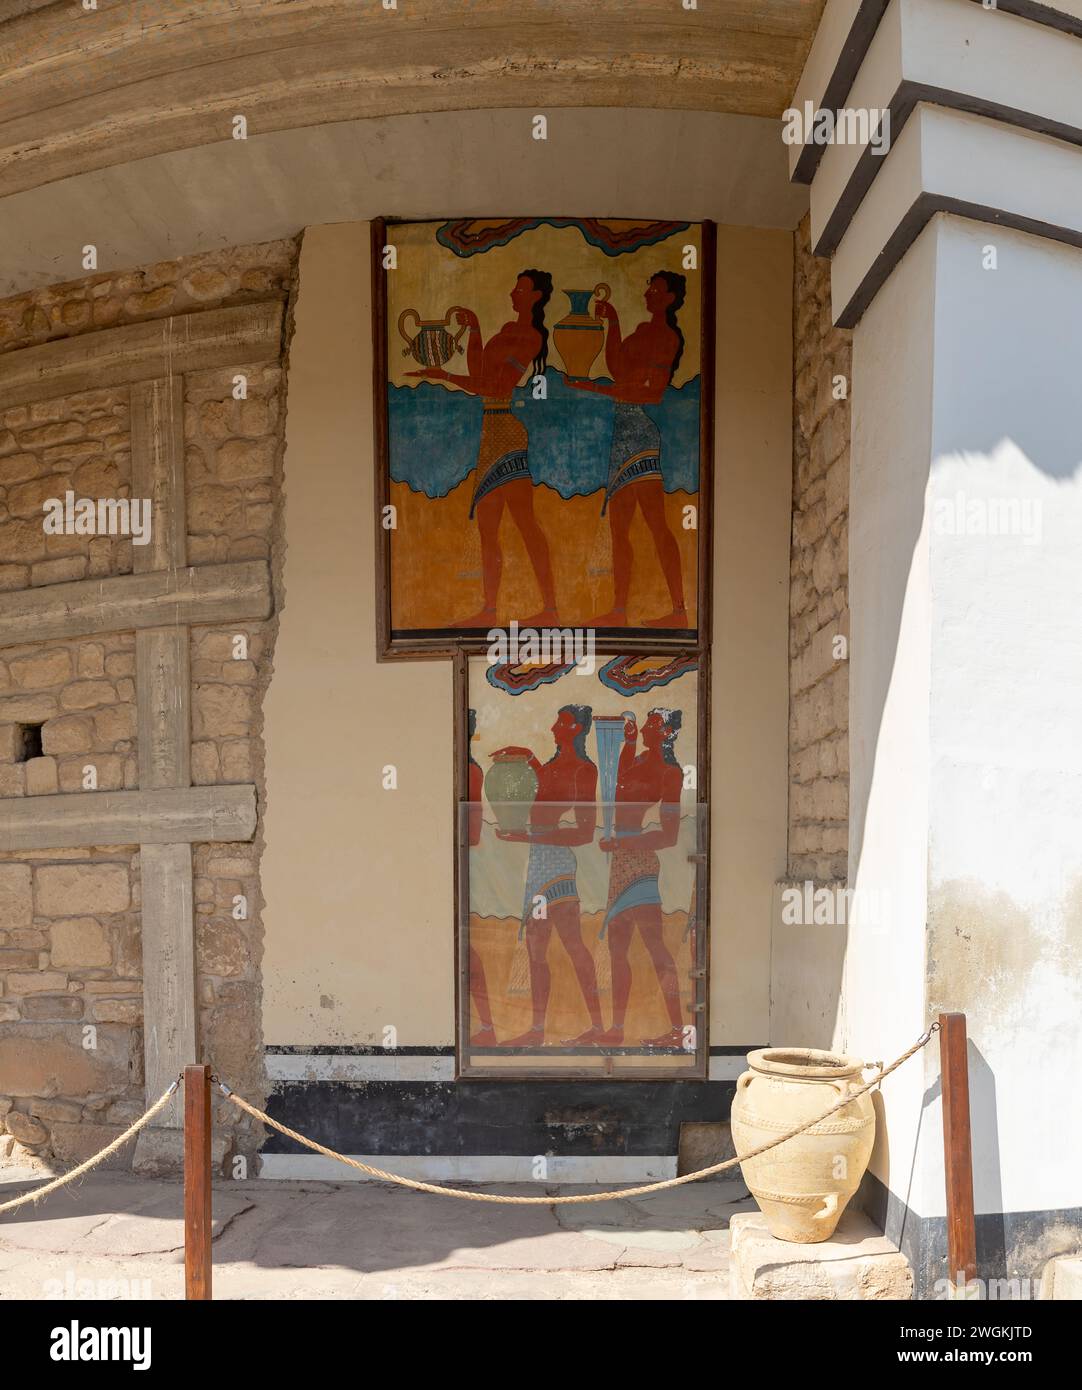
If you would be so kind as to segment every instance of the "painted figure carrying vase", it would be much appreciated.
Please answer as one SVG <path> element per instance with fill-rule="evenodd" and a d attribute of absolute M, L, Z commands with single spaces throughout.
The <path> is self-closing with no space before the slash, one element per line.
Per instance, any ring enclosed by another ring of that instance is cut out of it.
<path fill-rule="evenodd" d="M 456 352 L 463 352 L 460 342 L 470 322 L 462 316 L 468 312 L 456 307 L 450 309 L 442 319 L 423 320 L 414 309 L 403 310 L 398 321 L 398 330 L 406 345 L 402 355 L 406 357 L 412 356 L 422 367 L 440 367 L 445 365 Z M 456 333 L 451 333 L 450 322 L 453 315 L 458 315 L 461 326 Z M 405 324 L 408 319 L 413 319 L 418 325 L 412 336 L 406 331 Z"/>
<path fill-rule="evenodd" d="M 575 381 L 588 378 L 593 363 L 604 345 L 605 335 L 605 323 L 589 313 L 591 297 L 603 303 L 608 301 L 612 292 L 607 284 L 600 283 L 592 290 L 563 290 L 571 305 L 571 310 L 553 329 L 554 344 L 564 362 L 567 376 Z"/>

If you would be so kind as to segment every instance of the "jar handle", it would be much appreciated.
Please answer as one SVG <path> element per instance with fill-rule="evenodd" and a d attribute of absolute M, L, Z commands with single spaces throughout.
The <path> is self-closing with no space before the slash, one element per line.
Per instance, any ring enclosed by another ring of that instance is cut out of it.
<path fill-rule="evenodd" d="M 416 310 L 407 308 L 400 315 L 398 321 L 398 330 L 401 336 L 407 345 L 407 350 L 403 355 L 409 356 L 409 351 L 412 347 L 416 332 L 413 339 L 405 331 L 404 324 L 407 319 L 412 318 L 419 326 L 420 322 L 420 317 Z"/>

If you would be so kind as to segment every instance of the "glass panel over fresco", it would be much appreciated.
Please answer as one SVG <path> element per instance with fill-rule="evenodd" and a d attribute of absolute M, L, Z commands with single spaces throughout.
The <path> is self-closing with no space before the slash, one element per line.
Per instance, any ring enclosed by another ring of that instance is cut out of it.
<path fill-rule="evenodd" d="M 699 1075 L 705 1062 L 705 808 L 699 800 L 699 675 L 696 657 L 599 657 L 591 674 L 534 667 L 534 680 L 474 657 L 468 664 L 466 799 L 460 806 L 460 1057 L 463 1071 L 475 1074 Z"/>

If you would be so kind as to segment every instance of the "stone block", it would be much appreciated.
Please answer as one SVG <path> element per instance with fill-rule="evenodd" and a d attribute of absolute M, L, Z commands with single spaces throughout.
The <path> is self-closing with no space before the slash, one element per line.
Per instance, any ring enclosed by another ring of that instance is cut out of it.
<path fill-rule="evenodd" d="M 92 747 L 93 741 L 91 724 L 88 718 L 80 716 L 62 716 L 46 722 L 42 728 L 42 748 L 46 754 L 78 753 L 87 751 Z"/>
<path fill-rule="evenodd" d="M 31 926 L 33 913 L 31 869 L 29 865 L 17 863 L 0 864 L 0 925 L 6 930 Z"/>
<path fill-rule="evenodd" d="M 30 759 L 25 764 L 25 792 L 28 796 L 57 794 L 59 787 L 57 760 L 49 755 Z"/>
<path fill-rule="evenodd" d="M 53 1124 L 51 1133 L 53 1153 L 57 1161 L 66 1167 L 77 1166 L 92 1157 L 118 1137 L 123 1132 L 123 1128 L 91 1123 L 61 1123 Z M 125 1171 L 130 1169 L 132 1161 L 132 1146 L 130 1142 L 99 1164 L 99 1170 Z"/>
<path fill-rule="evenodd" d="M 771 1235 L 761 1212 L 736 1213 L 730 1220 L 730 1262 L 731 1296 L 734 1300 L 823 1301 L 907 1301 L 913 1298 L 913 1273 L 903 1253 L 862 1213 L 851 1209 L 845 1212 L 831 1240 L 809 1245 L 785 1242 Z"/>
<path fill-rule="evenodd" d="M 79 996 L 70 994 L 43 994 L 24 997 L 22 1008 L 23 1017 L 30 1021 L 70 1021 L 83 1018 L 83 1001 Z"/>
<path fill-rule="evenodd" d="M 97 643 L 80 643 L 77 654 L 77 667 L 79 676 L 85 678 L 92 678 L 104 676 L 104 647 Z"/>
<path fill-rule="evenodd" d="M 141 999 L 104 999 L 92 1005 L 92 1014 L 96 1021 L 116 1024 L 133 1025 L 141 1024 L 143 1019 L 143 1007 Z"/>
<path fill-rule="evenodd" d="M 1060 1255 L 1045 1266 L 1042 1276 L 1041 1295 L 1042 1301 L 1066 1301 L 1077 1302 L 1082 1300 L 1082 1254 Z"/>
<path fill-rule="evenodd" d="M 59 972 L 36 970 L 32 973 L 8 973 L 5 983 L 7 993 L 14 996 L 22 996 L 31 994 L 61 992 L 66 990 L 67 976 Z"/>
<path fill-rule="evenodd" d="M 133 1166 L 135 1172 L 148 1176 L 167 1176 L 179 1174 L 183 1169 L 183 1133 L 182 1129 L 160 1128 L 151 1125 L 139 1132 L 136 1142 Z M 226 1136 L 214 1134 L 211 1141 L 211 1163 L 212 1173 L 221 1174 L 229 1142 Z"/>
<path fill-rule="evenodd" d="M 54 922 L 51 932 L 51 962 L 55 967 L 74 968 L 92 968 L 109 966 L 113 959 L 106 931 L 96 919 L 89 917 L 77 917 Z"/>
<path fill-rule="evenodd" d="M 0 700 L 0 722 L 25 723 L 42 723 L 57 714 L 57 703 L 54 695 L 39 695 L 11 696 Z"/>
<path fill-rule="evenodd" d="M 208 684 L 195 687 L 193 706 L 193 737 L 197 739 L 248 735 L 253 717 L 253 694 L 248 688 L 236 685 Z"/>
<path fill-rule="evenodd" d="M 49 1133 L 45 1125 L 39 1120 L 27 1114 L 12 1109 L 7 1115 L 5 1120 L 7 1131 L 18 1142 L 28 1148 L 40 1147 L 48 1141 Z"/>
<path fill-rule="evenodd" d="M 82 1108 L 80 1104 L 68 1101 L 35 1099 L 31 1101 L 28 1110 L 31 1115 L 50 1123 L 58 1121 L 72 1123 L 77 1123 L 81 1120 Z"/>
<path fill-rule="evenodd" d="M 72 555 L 67 557 L 47 560 L 33 564 L 31 568 L 31 585 L 35 587 L 74 581 L 85 577 L 88 563 L 86 556 L 80 555 Z"/>
<path fill-rule="evenodd" d="M 35 690 L 64 683 L 70 679 L 72 674 L 71 656 L 66 648 L 57 648 L 12 660 L 9 667 L 14 685 L 25 690 Z"/>
<path fill-rule="evenodd" d="M 93 708 L 115 703 L 118 694 L 110 682 L 102 680 L 84 680 L 72 682 L 62 691 L 60 701 L 65 709 L 80 710 Z"/>
<path fill-rule="evenodd" d="M 71 1024 L 11 1022 L 0 1024 L 0 1070 L 6 1094 L 19 1097 L 53 1098 L 61 1094 L 74 1095 L 119 1091 L 139 1082 L 142 1064 L 141 1048 L 136 1046 L 129 1028 L 103 1024 L 97 1025 L 92 1039 L 87 1037 L 82 1023 Z"/>
<path fill-rule="evenodd" d="M 128 910 L 131 900 L 128 870 L 124 866 L 114 864 L 44 865 L 35 871 L 35 896 L 38 912 L 44 916 L 67 917 L 103 912 L 108 913 Z"/>

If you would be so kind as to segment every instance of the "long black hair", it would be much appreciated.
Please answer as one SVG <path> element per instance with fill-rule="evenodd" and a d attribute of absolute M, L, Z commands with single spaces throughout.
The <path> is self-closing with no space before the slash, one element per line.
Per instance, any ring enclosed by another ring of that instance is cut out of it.
<path fill-rule="evenodd" d="M 586 737 L 592 725 L 592 707 L 585 705 L 569 704 L 560 708 L 559 713 L 569 713 L 579 726 L 579 732 L 574 736 L 573 745 L 575 751 L 579 758 L 588 763 L 592 762 L 586 751 Z M 548 761 L 553 761 L 558 754 L 558 750 Z"/>
<path fill-rule="evenodd" d="M 676 738 L 682 724 L 682 710 L 666 707 L 656 707 L 648 712 L 652 715 L 657 714 L 662 720 L 665 726 L 664 737 L 661 750 L 662 756 L 665 761 L 679 766 L 674 747 Z"/>
<path fill-rule="evenodd" d="M 520 272 L 519 278 L 528 278 L 541 296 L 535 303 L 532 310 L 532 325 L 539 332 L 541 339 L 541 347 L 533 362 L 533 376 L 540 376 L 544 374 L 547 364 L 547 352 L 549 331 L 545 323 L 544 311 L 553 291 L 552 277 L 550 273 L 536 269 L 527 269 Z"/>
<path fill-rule="evenodd" d="M 670 383 L 675 375 L 683 354 L 686 339 L 676 319 L 677 312 L 683 305 L 686 295 L 686 276 L 676 272 L 660 270 L 650 278 L 662 278 L 673 297 L 673 301 L 666 310 L 666 323 L 678 334 L 679 346 L 670 370 Z"/>

